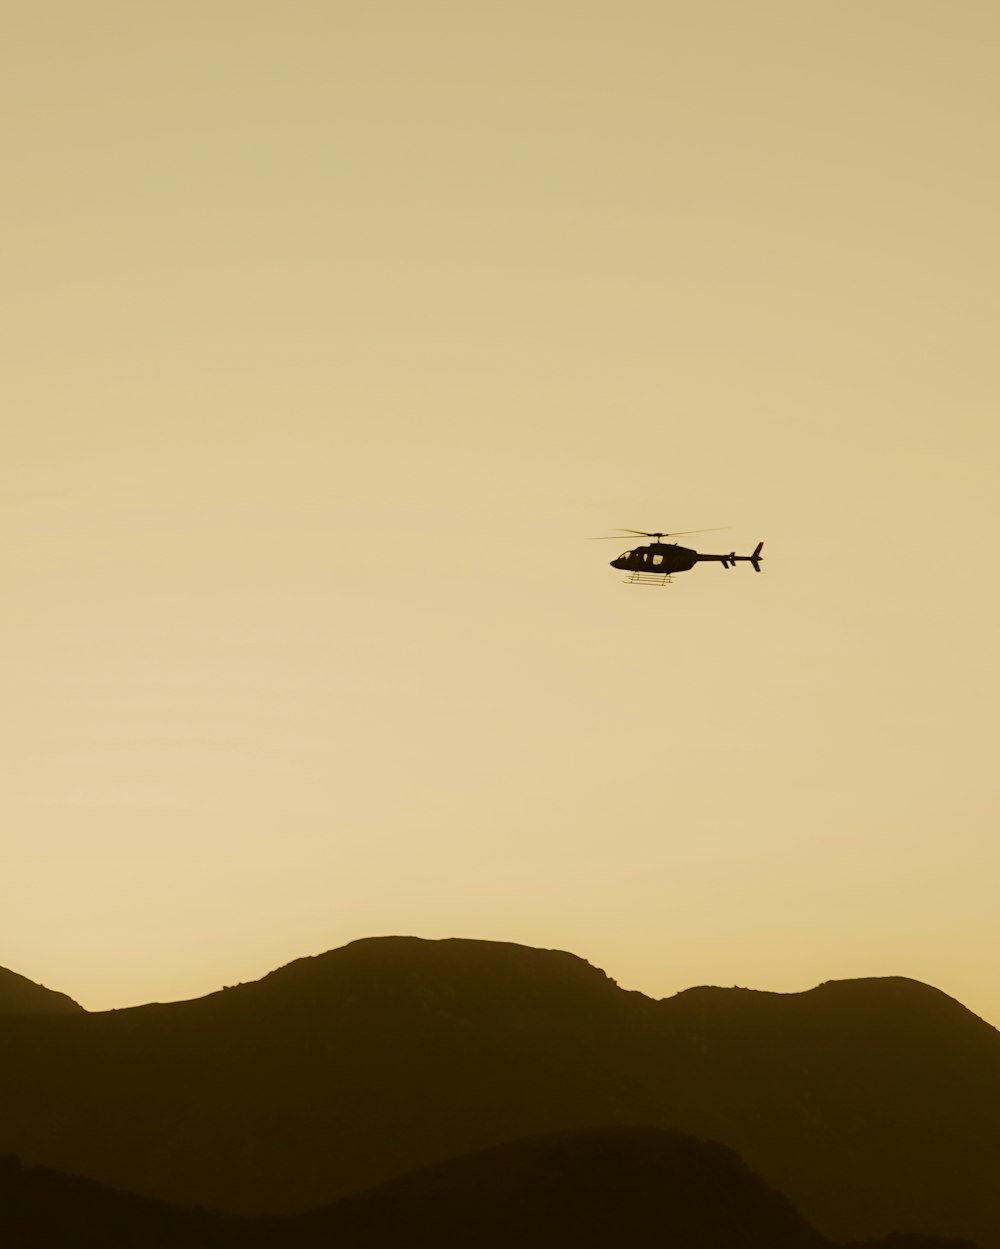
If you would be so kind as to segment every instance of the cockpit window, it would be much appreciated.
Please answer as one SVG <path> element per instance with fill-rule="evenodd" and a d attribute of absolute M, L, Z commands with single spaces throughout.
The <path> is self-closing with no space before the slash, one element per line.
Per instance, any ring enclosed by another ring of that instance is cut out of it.
<path fill-rule="evenodd" d="M 632 554 L 632 550 L 627 550 L 619 556 L 619 559 L 625 559 L 629 558 Z"/>

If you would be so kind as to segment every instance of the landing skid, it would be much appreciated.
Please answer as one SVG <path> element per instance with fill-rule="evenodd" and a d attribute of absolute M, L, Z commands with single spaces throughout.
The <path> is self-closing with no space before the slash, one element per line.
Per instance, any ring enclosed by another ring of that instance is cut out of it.
<path fill-rule="evenodd" d="M 623 579 L 625 584 L 637 584 L 663 586 L 672 583 L 673 579 L 672 575 L 668 574 L 655 574 L 647 572 L 633 571 L 628 578 Z"/>

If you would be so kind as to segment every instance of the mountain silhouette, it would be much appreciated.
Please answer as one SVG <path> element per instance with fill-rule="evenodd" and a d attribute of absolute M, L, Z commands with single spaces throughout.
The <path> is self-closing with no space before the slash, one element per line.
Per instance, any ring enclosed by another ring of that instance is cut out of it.
<path fill-rule="evenodd" d="M 789 1199 L 808 1222 L 833 1240 L 877 1239 L 899 1231 L 970 1238 L 987 1249 L 1000 1246 L 1000 1034 L 941 992 L 905 978 L 836 982 L 793 995 L 699 987 L 660 1002 L 623 989 L 573 954 L 489 942 L 377 937 L 289 965 L 259 980 L 191 1001 L 111 1012 L 4 1018 L 0 1035 L 0 1151 L 150 1196 L 242 1213 L 305 1211 L 416 1169 L 544 1133 L 618 1125 L 664 1128 L 722 1142 Z"/>
<path fill-rule="evenodd" d="M 0 967 L 0 1015 L 17 1014 L 81 1012 L 84 1008 L 64 994 L 50 990 L 7 969 Z"/>
<path fill-rule="evenodd" d="M 0 1158 L 0 1191 L 5 1249 L 47 1249 L 58 1244 L 80 1249 L 348 1249 L 397 1249 L 402 1245 L 440 1249 L 562 1249 L 604 1249 L 610 1245 L 645 1245 L 684 1249 L 839 1249 L 802 1220 L 783 1195 L 770 1189 L 731 1149 L 660 1129 L 620 1127 L 556 1134 L 523 1140 L 409 1173 L 366 1192 L 302 1215 L 245 1217 L 182 1207 L 113 1190 L 95 1182 Z M 869 1244 L 869 1249 L 975 1249 L 971 1242 L 900 1235 Z"/>

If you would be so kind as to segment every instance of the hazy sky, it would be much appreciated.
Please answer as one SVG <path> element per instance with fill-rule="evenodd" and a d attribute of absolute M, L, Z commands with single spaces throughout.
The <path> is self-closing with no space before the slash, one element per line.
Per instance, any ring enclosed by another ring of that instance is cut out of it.
<path fill-rule="evenodd" d="M 997 709 L 1000 346 L 1000 8 L 990 0 L 706 0 L 359 3 L 354 0 L 2 0 L 4 333 L 2 392 L 2 724 L 0 962 L 95 1009 L 194 996 L 366 935 L 466 936 L 569 949 L 657 997 L 700 982 L 799 991 L 825 979 L 902 973 L 934 984 L 1000 1024 Z M 705 550 L 764 548 L 765 573 L 699 566 L 664 590 L 626 586 L 607 562 L 631 543 L 586 541 L 619 528 L 730 527 L 691 540 Z"/>

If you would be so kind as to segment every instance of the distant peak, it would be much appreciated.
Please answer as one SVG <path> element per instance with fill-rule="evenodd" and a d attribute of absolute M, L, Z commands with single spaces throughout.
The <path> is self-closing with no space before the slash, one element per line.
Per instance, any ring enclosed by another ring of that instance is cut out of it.
<path fill-rule="evenodd" d="M 923 1028 L 959 1018 L 993 1032 L 997 1031 L 958 1001 L 939 989 L 918 980 L 901 975 L 826 981 L 802 992 L 782 993 L 739 987 L 699 986 L 686 989 L 665 1000 L 663 1005 L 682 1011 L 698 1011 L 713 1015 L 732 1014 L 733 1018 L 763 1017 L 777 1011 L 790 1018 L 838 1019 L 842 1023 L 854 1019 L 871 1021 L 875 1017 L 912 1024 L 918 1021 Z"/>
<path fill-rule="evenodd" d="M 394 974 L 407 972 L 457 974 L 499 974 L 506 971 L 520 975 L 534 973 L 557 978 L 615 985 L 604 972 L 578 956 L 562 950 L 544 949 L 515 943 L 464 938 L 430 939 L 404 935 L 387 935 L 357 939 L 345 945 L 314 956 L 299 959 L 272 972 L 265 979 L 363 967 L 367 972 Z"/>

